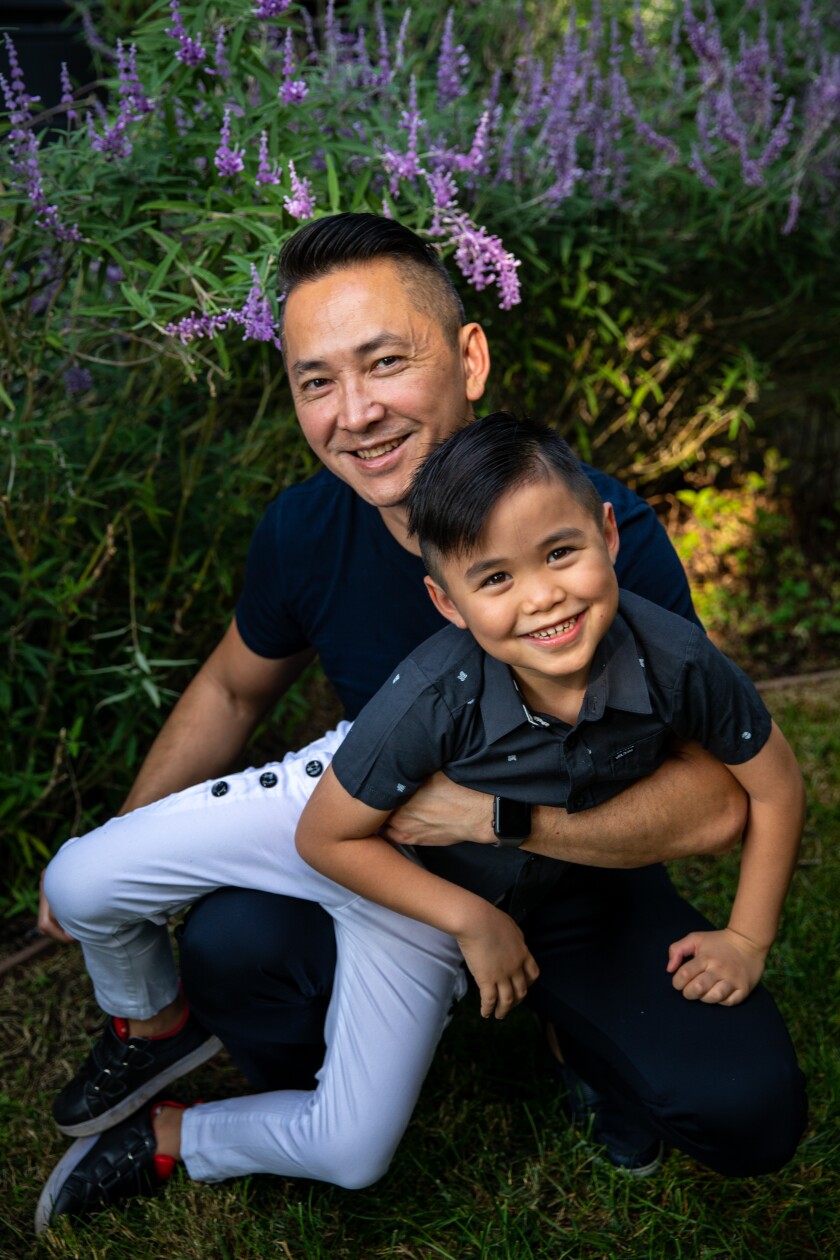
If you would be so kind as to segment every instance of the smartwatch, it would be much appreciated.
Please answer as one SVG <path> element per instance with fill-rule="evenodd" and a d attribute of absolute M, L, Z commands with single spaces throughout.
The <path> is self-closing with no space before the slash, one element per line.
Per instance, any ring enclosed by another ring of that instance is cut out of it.
<path fill-rule="evenodd" d="M 531 804 L 499 796 L 494 796 L 493 827 L 497 847 L 518 847 L 529 837 L 531 828 Z"/>

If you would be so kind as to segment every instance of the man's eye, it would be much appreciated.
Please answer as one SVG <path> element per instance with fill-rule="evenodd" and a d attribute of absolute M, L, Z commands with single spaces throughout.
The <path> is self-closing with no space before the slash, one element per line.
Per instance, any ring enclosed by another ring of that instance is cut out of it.
<path fill-rule="evenodd" d="M 304 392 L 309 392 L 316 391 L 326 386 L 329 382 L 327 378 L 311 378 L 311 379 L 304 381 L 301 386 L 301 390 Z"/>
<path fill-rule="evenodd" d="M 496 586 L 501 584 L 508 580 L 509 576 L 507 573 L 500 571 L 488 577 L 481 583 L 482 587 L 487 587 Z"/>
<path fill-rule="evenodd" d="M 380 357 L 376 362 L 376 366 L 388 368 L 397 364 L 401 361 L 401 356 L 393 355 Z"/>

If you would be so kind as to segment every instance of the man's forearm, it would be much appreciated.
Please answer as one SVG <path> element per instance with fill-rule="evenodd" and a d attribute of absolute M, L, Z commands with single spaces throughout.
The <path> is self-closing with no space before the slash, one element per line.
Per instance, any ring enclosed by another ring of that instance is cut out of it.
<path fill-rule="evenodd" d="M 702 854 L 718 854 L 732 848 L 742 836 L 747 816 L 746 795 L 723 764 L 692 744 L 674 755 L 658 770 L 600 806 L 574 814 L 541 805 L 532 810 L 532 833 L 523 848 L 532 852 L 585 865 L 619 868 L 630 868 Z"/>

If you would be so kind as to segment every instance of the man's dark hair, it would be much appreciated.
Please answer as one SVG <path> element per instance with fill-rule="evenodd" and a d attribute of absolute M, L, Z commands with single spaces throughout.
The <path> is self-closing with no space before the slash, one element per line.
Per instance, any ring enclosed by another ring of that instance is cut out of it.
<path fill-rule="evenodd" d="M 456 555 L 467 555 L 475 548 L 492 508 L 506 492 L 523 485 L 556 477 L 601 527 L 603 523 L 603 504 L 588 476 L 566 441 L 545 424 L 499 411 L 468 425 L 437 446 L 416 472 L 408 500 L 408 534 L 418 538 L 427 570 L 441 586 L 440 560 Z"/>
<path fill-rule="evenodd" d="M 299 285 L 319 279 L 337 270 L 384 260 L 393 262 L 402 275 L 410 297 L 416 308 L 437 321 L 449 341 L 454 341 L 466 320 L 461 300 L 434 246 L 424 241 L 409 229 L 394 220 L 368 213 L 352 213 L 348 212 L 314 220 L 301 228 L 284 244 L 280 254 L 278 272 L 280 290 L 287 298 Z M 281 302 L 281 325 L 284 304 Z"/>

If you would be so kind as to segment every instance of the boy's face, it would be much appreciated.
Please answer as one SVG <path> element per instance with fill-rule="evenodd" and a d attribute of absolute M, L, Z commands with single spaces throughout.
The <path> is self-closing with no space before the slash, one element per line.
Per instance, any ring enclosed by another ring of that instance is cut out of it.
<path fill-rule="evenodd" d="M 510 665 L 528 700 L 550 708 L 552 698 L 585 689 L 594 652 L 614 617 L 618 602 L 618 588 L 613 566 L 618 550 L 618 533 L 611 504 L 603 505 L 603 529 L 558 478 L 549 477 L 511 490 L 493 507 L 474 551 L 448 558 L 440 566 L 445 589 L 428 577 L 425 582 L 439 611 L 457 626 L 469 629 L 482 648 L 490 655 Z"/>

